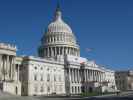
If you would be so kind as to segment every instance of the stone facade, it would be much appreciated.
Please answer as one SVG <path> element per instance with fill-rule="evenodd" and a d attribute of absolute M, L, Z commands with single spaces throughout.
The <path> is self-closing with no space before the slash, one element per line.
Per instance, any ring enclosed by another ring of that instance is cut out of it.
<path fill-rule="evenodd" d="M 18 75 L 17 75 L 19 71 L 18 67 L 14 66 L 16 65 L 16 50 L 17 50 L 16 46 L 10 44 L 0 43 L 0 88 L 1 90 L 15 94 L 21 95 L 21 84 L 18 79 Z"/>
<path fill-rule="evenodd" d="M 54 94 L 59 95 L 72 95 L 90 92 L 106 92 L 104 91 L 112 92 L 116 90 L 114 71 L 107 69 L 104 67 L 96 64 L 95 62 L 82 57 L 80 57 L 80 48 L 78 44 L 75 36 L 70 27 L 63 21 L 62 17 L 62 13 L 59 7 L 57 7 L 55 14 L 54 19 L 48 26 L 44 35 L 42 38 L 41 43 L 38 49 L 38 57 L 28 56 L 16 56 L 16 47 L 9 44 L 5 44 L 1 43 L 0 46 L 0 90 L 8 92 L 13 94 L 22 95 L 31 95 L 29 96 L 38 95 L 50 95 Z"/>
<path fill-rule="evenodd" d="M 133 71 L 116 71 L 115 73 L 115 77 L 116 83 L 118 90 L 124 91 L 129 90 L 133 90 Z"/>

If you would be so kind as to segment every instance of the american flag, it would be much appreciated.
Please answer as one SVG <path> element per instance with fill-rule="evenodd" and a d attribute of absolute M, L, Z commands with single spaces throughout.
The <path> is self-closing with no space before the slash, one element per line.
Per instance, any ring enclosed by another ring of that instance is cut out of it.
<path fill-rule="evenodd" d="M 86 50 L 85 48 L 86 52 L 90 52 L 94 49 L 90 48 L 86 48 Z"/>

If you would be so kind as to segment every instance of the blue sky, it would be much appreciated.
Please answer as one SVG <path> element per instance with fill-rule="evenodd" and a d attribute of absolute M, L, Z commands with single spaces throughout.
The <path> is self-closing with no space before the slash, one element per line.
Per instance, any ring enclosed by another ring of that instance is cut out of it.
<path fill-rule="evenodd" d="M 117 70 L 125 70 L 133 68 L 133 44 L 132 46 L 133 40 L 133 0 L 60 0 L 61 6 L 62 11 L 64 20 L 70 25 L 78 40 L 80 44 L 81 50 L 81 56 L 86 57 L 90 59 L 94 59 L 98 64 L 109 66 L 107 67 Z M 56 8 L 57 0 L 1 0 L 0 3 L 0 42 L 7 42 L 12 43 L 17 45 L 18 49 L 18 55 L 37 55 L 37 47 L 39 46 L 41 37 L 44 34 L 43 31 L 47 26 L 50 22 L 52 20 L 55 9 Z M 88 52 L 85 49 L 88 48 L 92 48 L 92 51 Z"/>

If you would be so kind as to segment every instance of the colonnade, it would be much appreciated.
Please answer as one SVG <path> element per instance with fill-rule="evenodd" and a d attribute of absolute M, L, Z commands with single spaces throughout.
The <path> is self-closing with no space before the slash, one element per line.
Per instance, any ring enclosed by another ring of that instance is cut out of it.
<path fill-rule="evenodd" d="M 61 32 L 60 34 L 60 32 L 54 33 L 49 32 L 53 35 L 49 35 L 47 36 L 46 34 L 45 39 L 43 39 L 42 43 L 49 43 L 62 42 L 68 42 L 75 43 L 75 40 L 72 38 L 74 38 L 73 34 L 67 33 L 63 32 L 65 33 Z M 57 34 L 55 35 L 52 34 Z M 71 35 L 68 35 L 69 34 Z"/>
<path fill-rule="evenodd" d="M 6 81 L 8 81 L 13 80 L 15 71 L 15 56 L 11 55 L 8 55 L 0 54 L 0 80 L 3 81 L 1 80 Z"/>
<path fill-rule="evenodd" d="M 68 47 L 64 47 L 60 46 L 62 47 L 48 47 L 43 50 L 44 52 L 44 56 L 49 57 L 53 57 L 57 55 L 63 55 L 67 54 L 70 55 L 79 56 L 80 55 L 80 51 L 76 48 Z"/>
<path fill-rule="evenodd" d="M 96 82 L 100 82 L 104 81 L 104 73 L 98 70 L 86 69 L 71 68 L 67 69 L 69 70 L 69 79 L 70 83 L 75 83 L 86 82 L 90 82 L 95 81 Z"/>

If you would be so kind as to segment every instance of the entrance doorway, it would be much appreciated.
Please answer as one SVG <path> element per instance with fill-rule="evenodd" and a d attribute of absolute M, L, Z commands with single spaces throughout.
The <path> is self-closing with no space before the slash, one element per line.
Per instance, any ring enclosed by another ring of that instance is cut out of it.
<path fill-rule="evenodd" d="M 16 85 L 15 92 L 17 95 L 18 93 L 18 89 Z"/>
<path fill-rule="evenodd" d="M 91 87 L 89 87 L 89 92 L 92 93 L 93 92 L 93 88 Z"/>

